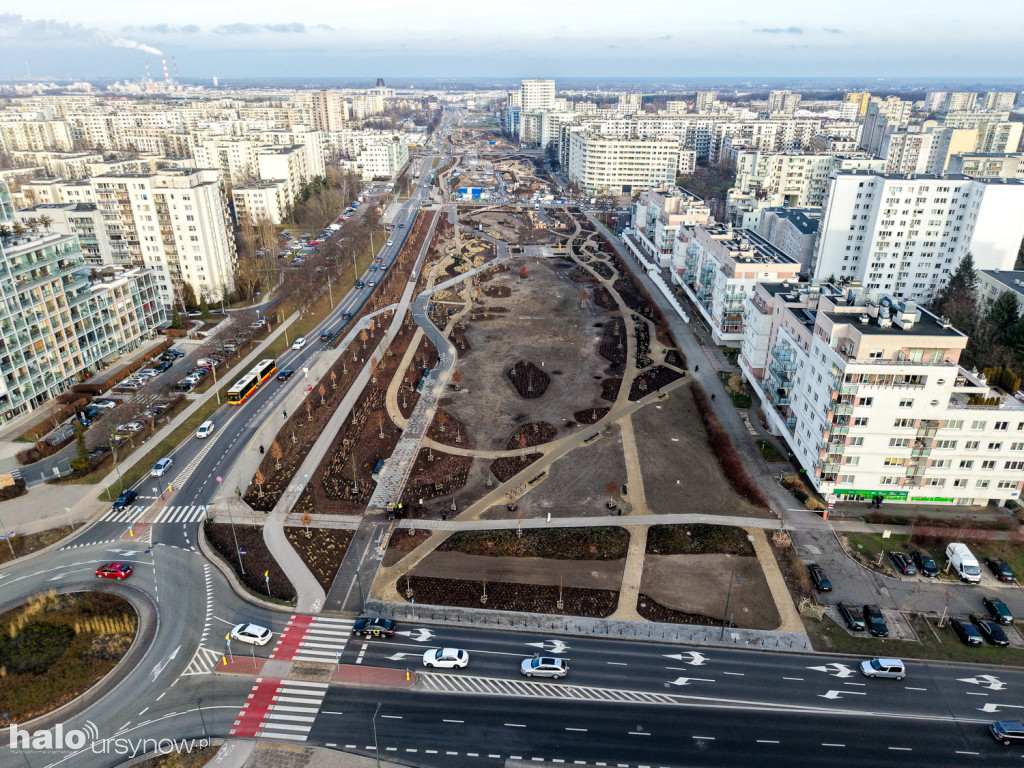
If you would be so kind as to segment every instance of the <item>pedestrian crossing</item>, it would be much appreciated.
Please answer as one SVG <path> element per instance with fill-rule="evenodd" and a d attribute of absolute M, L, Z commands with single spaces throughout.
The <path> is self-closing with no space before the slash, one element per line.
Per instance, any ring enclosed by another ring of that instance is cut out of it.
<path fill-rule="evenodd" d="M 336 664 L 351 635 L 354 620 L 350 618 L 341 618 L 318 616 L 294 615 L 283 630 L 269 658 L 275 660 L 282 660 L 329 664 Z"/>
<path fill-rule="evenodd" d="M 138 521 L 144 514 L 147 508 L 140 506 L 130 506 L 120 509 L 111 509 L 100 518 L 100 521 L 127 524 L 132 524 Z"/>
<path fill-rule="evenodd" d="M 202 505 L 186 505 L 182 506 L 169 506 L 163 509 L 153 521 L 154 524 L 165 523 L 185 523 L 198 522 L 204 519 L 206 512 L 206 507 Z"/>
<path fill-rule="evenodd" d="M 568 685 L 549 682 L 539 683 L 530 681 L 468 676 L 429 672 L 420 674 L 419 678 L 426 689 L 435 692 L 506 696 L 586 701 L 625 702 L 629 703 L 678 705 L 684 703 L 685 697 L 664 693 Z"/>
<path fill-rule="evenodd" d="M 267 678 L 258 677 L 230 732 L 231 736 L 245 738 L 261 737 L 305 742 L 325 697 L 329 684 L 322 682 Z"/>

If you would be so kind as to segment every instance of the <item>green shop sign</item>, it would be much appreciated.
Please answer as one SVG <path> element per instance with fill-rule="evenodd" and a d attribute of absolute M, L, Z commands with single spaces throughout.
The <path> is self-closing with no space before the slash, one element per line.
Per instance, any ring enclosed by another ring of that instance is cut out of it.
<path fill-rule="evenodd" d="M 951 497 L 911 497 L 910 501 L 918 502 L 951 503 L 955 500 Z"/>
<path fill-rule="evenodd" d="M 907 500 L 908 492 L 904 491 L 884 490 L 863 490 L 849 489 L 851 490 L 835 489 L 834 494 L 845 494 L 868 498 L 880 496 L 886 499 Z"/>

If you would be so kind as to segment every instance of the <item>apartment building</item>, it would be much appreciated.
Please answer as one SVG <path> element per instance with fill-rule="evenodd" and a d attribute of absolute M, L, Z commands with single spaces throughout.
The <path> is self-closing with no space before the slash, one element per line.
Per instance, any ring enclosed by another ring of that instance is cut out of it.
<path fill-rule="evenodd" d="M 698 114 L 707 114 L 713 111 L 717 101 L 718 91 L 698 91 L 695 96 L 694 107 L 694 111 Z"/>
<path fill-rule="evenodd" d="M 71 127 L 66 120 L 38 120 L 24 119 L 17 115 L 5 115 L 5 119 L 0 119 L 0 150 L 10 153 L 16 150 L 46 150 L 69 151 L 73 148 L 74 138 Z"/>
<path fill-rule="evenodd" d="M 631 227 L 634 235 L 643 245 L 644 257 L 662 266 L 669 266 L 674 250 L 676 235 L 681 227 L 691 227 L 695 225 L 707 225 L 713 221 L 710 206 L 701 199 L 684 189 L 674 186 L 645 190 L 640 193 L 638 201 L 631 206 Z"/>
<path fill-rule="evenodd" d="M 906 127 L 909 123 L 913 107 L 912 103 L 891 96 L 883 100 L 872 99 L 868 105 L 863 124 L 860 137 L 860 147 L 869 153 L 878 156 L 882 140 L 885 134 Z"/>
<path fill-rule="evenodd" d="M 672 282 L 681 286 L 696 306 L 710 329 L 715 344 L 737 347 L 743 337 L 745 302 L 758 282 L 796 280 L 800 267 L 798 263 L 754 232 L 734 229 L 727 225 L 698 225 L 677 233 L 672 263 Z"/>
<path fill-rule="evenodd" d="M 43 203 L 15 210 L 15 218 L 29 229 L 31 220 L 38 222 L 45 218 L 51 223 L 43 229 L 66 235 L 73 235 L 77 237 L 85 263 L 91 266 L 110 265 L 117 264 L 131 266 L 131 262 L 118 259 L 115 255 L 103 217 L 97 205 L 90 202 L 78 203 Z"/>
<path fill-rule="evenodd" d="M 974 178 L 1003 178 L 1024 179 L 1024 153 L 985 153 L 966 152 L 951 155 L 947 171 L 951 174 L 960 174 Z"/>
<path fill-rule="evenodd" d="M 909 301 L 866 288 L 760 283 L 747 301 L 748 320 L 741 347 L 740 365 L 746 379 L 761 398 L 770 430 L 785 440 L 806 472 L 806 479 L 827 500 L 864 500 L 880 496 L 890 502 L 979 505 L 1019 499 L 1024 473 L 1024 402 L 987 384 L 984 376 L 964 369 L 957 363 L 968 341 L 965 334 Z"/>
<path fill-rule="evenodd" d="M 830 277 L 855 281 L 901 298 L 932 299 L 969 251 L 978 269 L 1012 269 L 1024 232 L 1024 182 L 1014 179 L 972 179 L 966 176 L 890 175 L 858 171 L 836 171 L 829 180 L 821 223 L 818 230 L 811 276 L 821 281 Z"/>
<path fill-rule="evenodd" d="M 534 78 L 522 80 L 520 90 L 520 106 L 524 112 L 531 112 L 552 111 L 556 109 L 555 96 L 555 83 L 553 79 Z"/>
<path fill-rule="evenodd" d="M 234 208 L 236 224 L 250 220 L 254 223 L 267 219 L 278 225 L 287 217 L 292 201 L 289 195 L 290 186 L 286 180 L 280 179 L 261 180 L 234 186 L 231 191 Z"/>
<path fill-rule="evenodd" d="M 1007 291 L 1015 296 L 1021 311 L 1024 316 L 1024 271 L 1016 270 L 1003 271 L 999 270 L 978 270 L 977 275 L 977 295 L 980 308 L 984 311 L 988 311 L 999 297 Z"/>
<path fill-rule="evenodd" d="M 867 107 L 870 102 L 871 96 L 869 92 L 844 92 L 843 103 L 856 105 L 857 111 L 858 117 L 864 117 L 867 112 Z"/>
<path fill-rule="evenodd" d="M 350 107 L 340 92 L 331 90 L 323 90 L 312 93 L 312 106 L 313 126 L 320 131 L 338 131 L 344 129 L 350 117 Z"/>
<path fill-rule="evenodd" d="M 624 140 L 606 137 L 589 131 L 569 133 L 568 175 L 571 182 L 580 186 L 586 194 L 605 193 L 616 195 L 629 194 L 636 188 L 649 188 L 673 183 L 678 165 L 679 141 L 674 138 L 647 138 Z"/>
<path fill-rule="evenodd" d="M 804 208 L 768 207 L 760 209 L 760 219 L 757 230 L 758 234 L 781 251 L 799 263 L 801 273 L 808 273 L 813 256 L 817 231 L 822 212 L 821 208 Z"/>
<path fill-rule="evenodd" d="M 982 96 L 981 109 L 988 111 L 1010 111 L 1013 109 L 1017 95 L 1015 92 L 987 92 Z"/>
<path fill-rule="evenodd" d="M 769 94 L 767 109 L 769 114 L 781 114 L 792 115 L 799 106 L 801 99 L 801 94 L 792 92 L 788 90 L 772 90 Z"/>

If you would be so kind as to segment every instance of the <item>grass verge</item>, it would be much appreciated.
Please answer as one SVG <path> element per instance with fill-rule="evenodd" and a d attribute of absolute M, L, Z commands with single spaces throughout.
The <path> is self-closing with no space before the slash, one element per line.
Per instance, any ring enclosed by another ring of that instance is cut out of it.
<path fill-rule="evenodd" d="M 778 448 L 774 443 L 766 439 L 760 439 L 757 441 L 758 449 L 765 461 L 769 463 L 782 463 L 787 462 L 787 458 Z"/>
<path fill-rule="evenodd" d="M 0 564 L 9 562 L 18 557 L 22 557 L 31 553 L 45 548 L 67 536 L 80 526 L 63 525 L 47 530 L 32 534 L 16 535 L 10 539 L 10 547 L 6 543 L 0 543 Z M 14 551 L 13 557 L 11 550 L 12 546 Z"/>

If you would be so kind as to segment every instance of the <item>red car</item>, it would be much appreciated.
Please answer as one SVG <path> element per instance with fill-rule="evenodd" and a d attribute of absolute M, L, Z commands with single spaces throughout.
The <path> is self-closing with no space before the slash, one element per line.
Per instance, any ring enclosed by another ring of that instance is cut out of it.
<path fill-rule="evenodd" d="M 97 569 L 95 573 L 96 577 L 122 580 L 128 578 L 133 572 L 133 567 L 129 564 L 115 562 L 104 565 Z"/>

